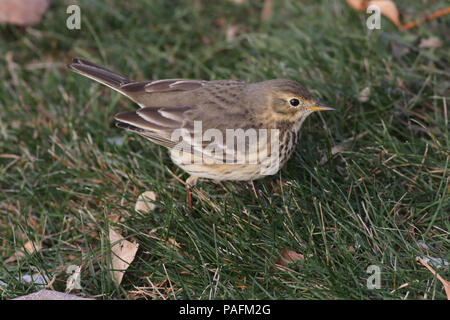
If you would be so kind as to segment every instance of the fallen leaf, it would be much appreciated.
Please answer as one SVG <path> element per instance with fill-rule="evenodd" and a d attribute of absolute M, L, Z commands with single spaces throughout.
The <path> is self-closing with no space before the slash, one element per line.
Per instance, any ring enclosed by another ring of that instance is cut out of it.
<path fill-rule="evenodd" d="M 442 47 L 442 41 L 435 37 L 430 37 L 426 39 L 421 39 L 419 46 L 419 48 L 438 48 Z"/>
<path fill-rule="evenodd" d="M 176 250 L 182 247 L 181 246 L 174 238 L 168 238 L 168 243 L 170 248 Z"/>
<path fill-rule="evenodd" d="M 229 26 L 226 31 L 226 41 L 228 42 L 232 42 L 234 39 L 240 27 L 240 25 L 231 25 L 233 26 Z"/>
<path fill-rule="evenodd" d="M 36 242 L 31 241 L 27 241 L 29 242 L 25 243 L 24 248 L 28 254 L 31 254 L 38 251 L 42 249 L 42 248 L 41 244 Z"/>
<path fill-rule="evenodd" d="M 446 292 L 447 299 L 450 300 L 450 282 L 446 280 L 441 276 L 430 266 L 428 264 L 425 260 L 420 257 L 416 257 L 416 261 L 418 262 L 429 270 L 432 274 L 436 276 L 441 283 L 443 284 L 445 292 Z"/>
<path fill-rule="evenodd" d="M 42 249 L 42 245 L 40 243 L 29 240 L 29 241 L 24 244 L 23 249 L 21 249 L 12 256 L 5 260 L 4 262 L 5 264 L 21 260 L 25 256 L 25 252 L 30 255 Z"/>
<path fill-rule="evenodd" d="M 364 11 L 367 9 L 368 5 L 368 0 L 347 0 L 347 3 L 354 9 L 360 11 Z"/>
<path fill-rule="evenodd" d="M 360 92 L 358 100 L 361 102 L 367 102 L 369 99 L 371 91 L 370 87 L 366 87 Z"/>
<path fill-rule="evenodd" d="M 44 290 L 39 291 L 28 295 L 18 297 L 13 299 L 14 300 L 95 300 L 93 299 L 80 297 L 75 295 L 49 290 L 44 289 Z"/>
<path fill-rule="evenodd" d="M 447 261 L 447 260 L 440 258 L 428 256 L 424 256 L 422 259 L 428 264 L 434 267 L 439 269 L 442 268 L 446 268 L 450 266 L 450 262 Z"/>
<path fill-rule="evenodd" d="M 67 293 L 73 290 L 82 290 L 81 283 L 80 284 L 81 278 L 81 266 L 75 265 L 69 265 L 66 270 L 66 272 L 69 276 L 66 282 L 66 291 Z"/>
<path fill-rule="evenodd" d="M 46 286 L 50 282 L 50 278 L 47 276 L 40 273 L 35 273 L 31 275 L 29 274 L 25 274 L 20 277 L 17 277 L 17 280 L 30 285 L 35 285 L 36 287 L 40 287 L 42 288 Z"/>
<path fill-rule="evenodd" d="M 446 294 L 448 300 L 450 300 L 450 282 L 445 280 L 444 280 L 445 282 L 440 281 L 443 283 Z"/>
<path fill-rule="evenodd" d="M 148 213 L 148 212 L 153 210 L 157 207 L 154 201 L 156 201 L 157 196 L 155 192 L 151 191 L 146 191 L 139 196 L 135 206 L 135 210 L 142 213 Z"/>
<path fill-rule="evenodd" d="M 304 260 L 304 255 L 303 255 L 291 250 L 284 249 L 281 251 L 281 255 L 275 263 L 275 265 L 282 267 L 286 267 L 286 264 L 288 264 L 299 261 L 300 260 Z"/>
<path fill-rule="evenodd" d="M 117 136 L 115 137 L 107 138 L 107 142 L 111 144 L 119 147 L 123 145 L 126 141 L 126 140 L 125 136 Z"/>
<path fill-rule="evenodd" d="M 391 41 L 392 52 L 395 57 L 399 59 L 400 59 L 404 56 L 410 53 L 410 49 L 406 46 L 400 44 L 393 41 L 392 43 Z"/>
<path fill-rule="evenodd" d="M 121 283 L 124 275 L 129 266 L 134 259 L 138 248 L 138 244 L 129 241 L 124 239 L 119 233 L 115 231 L 111 228 L 109 228 L 109 241 L 111 245 L 112 257 L 112 270 L 111 274 L 112 278 L 116 280 L 117 284 Z"/>
<path fill-rule="evenodd" d="M 49 0 L 0 0 L 0 23 L 9 23 L 22 26 L 27 26 L 35 24 L 40 22 L 44 13 L 46 12 L 49 6 Z"/>
<path fill-rule="evenodd" d="M 399 12 L 396 6 L 392 1 L 386 0 L 375 0 L 369 2 L 368 6 L 374 5 L 379 7 L 382 14 L 390 20 L 398 27 L 401 25 L 399 17 Z"/>
<path fill-rule="evenodd" d="M 369 7 L 373 5 L 379 8 L 382 15 L 383 15 L 393 22 L 396 26 L 400 27 L 401 26 L 399 18 L 399 13 L 395 3 L 389 0 L 374 0 L 370 1 L 364 0 L 347 0 L 347 3 L 354 9 L 360 11 L 366 11 Z"/>
<path fill-rule="evenodd" d="M 273 4 L 272 0 L 265 0 L 263 8 L 261 12 L 261 19 L 262 21 L 266 21 L 270 19 L 273 15 Z"/>

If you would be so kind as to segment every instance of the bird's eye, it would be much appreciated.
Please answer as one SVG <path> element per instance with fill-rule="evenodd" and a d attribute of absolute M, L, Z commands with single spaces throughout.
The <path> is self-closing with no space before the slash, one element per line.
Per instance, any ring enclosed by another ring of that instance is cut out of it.
<path fill-rule="evenodd" d="M 300 103 L 300 101 L 298 99 L 294 98 L 289 101 L 289 102 L 292 107 L 297 107 Z"/>

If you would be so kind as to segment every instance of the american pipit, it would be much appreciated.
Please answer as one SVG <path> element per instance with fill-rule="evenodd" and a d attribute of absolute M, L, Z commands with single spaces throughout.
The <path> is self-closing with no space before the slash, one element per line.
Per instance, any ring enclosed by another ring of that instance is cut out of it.
<path fill-rule="evenodd" d="M 207 81 L 183 79 L 172 79 L 137 82 L 88 61 L 76 58 L 67 66 L 74 71 L 108 86 L 126 96 L 140 106 L 139 110 L 120 113 L 115 116 L 117 126 L 139 134 L 156 143 L 167 147 L 171 152 L 171 158 L 179 166 L 191 175 L 188 184 L 195 184 L 198 177 L 218 180 L 254 180 L 276 172 L 290 158 L 298 139 L 298 133 L 306 117 L 315 111 L 334 109 L 318 103 L 307 89 L 295 81 L 283 79 L 277 79 L 254 83 L 232 80 Z"/>

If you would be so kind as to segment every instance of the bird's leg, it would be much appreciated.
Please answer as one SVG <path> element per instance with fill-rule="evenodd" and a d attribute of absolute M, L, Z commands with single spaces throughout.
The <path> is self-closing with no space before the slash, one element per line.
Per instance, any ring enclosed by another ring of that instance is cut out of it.
<path fill-rule="evenodd" d="M 188 206 L 190 211 L 192 211 L 192 193 L 191 188 L 195 186 L 198 180 L 198 177 L 196 176 L 191 175 L 186 181 L 187 200 Z"/>

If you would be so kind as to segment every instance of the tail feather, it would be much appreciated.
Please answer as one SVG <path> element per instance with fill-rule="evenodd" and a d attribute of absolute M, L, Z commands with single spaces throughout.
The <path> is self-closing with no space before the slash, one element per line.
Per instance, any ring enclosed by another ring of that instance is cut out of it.
<path fill-rule="evenodd" d="M 71 63 L 67 65 L 68 68 L 80 74 L 90 78 L 108 86 L 123 93 L 120 89 L 122 85 L 133 82 L 133 81 L 119 74 L 86 60 L 78 58 L 74 58 Z"/>

